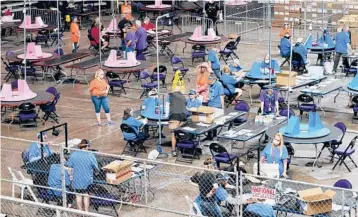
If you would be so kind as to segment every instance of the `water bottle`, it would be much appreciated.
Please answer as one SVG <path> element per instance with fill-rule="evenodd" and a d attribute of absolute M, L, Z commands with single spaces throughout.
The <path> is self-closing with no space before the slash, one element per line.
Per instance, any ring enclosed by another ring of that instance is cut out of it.
<path fill-rule="evenodd" d="M 159 113 L 159 109 L 157 105 L 155 109 L 155 114 L 158 115 Z"/>

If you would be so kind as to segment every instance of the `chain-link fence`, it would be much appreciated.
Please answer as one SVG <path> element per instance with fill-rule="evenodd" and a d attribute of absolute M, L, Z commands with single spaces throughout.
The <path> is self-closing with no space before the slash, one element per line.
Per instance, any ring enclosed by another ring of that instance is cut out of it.
<path fill-rule="evenodd" d="M 196 167 L 185 165 L 101 153 L 91 149 L 88 140 L 78 141 L 74 148 L 67 148 L 62 145 L 49 145 L 44 142 L 42 146 L 36 141 L 30 141 L 6 137 L 1 137 L 1 195 L 6 199 L 2 203 L 1 212 L 13 216 L 52 216 L 59 213 L 66 213 L 70 216 L 75 215 L 81 215 L 81 211 L 72 210 L 65 207 L 91 212 L 87 216 L 157 216 L 247 216 L 251 217 L 260 216 L 277 216 L 290 214 L 303 215 L 342 216 L 355 213 L 357 198 L 357 192 L 342 188 L 349 188 L 350 183 L 342 180 L 336 188 L 282 179 L 268 178 L 235 172 L 237 168 L 228 166 L 232 172 L 213 170 L 206 167 Z M 207 160 L 209 167 L 214 162 Z"/>

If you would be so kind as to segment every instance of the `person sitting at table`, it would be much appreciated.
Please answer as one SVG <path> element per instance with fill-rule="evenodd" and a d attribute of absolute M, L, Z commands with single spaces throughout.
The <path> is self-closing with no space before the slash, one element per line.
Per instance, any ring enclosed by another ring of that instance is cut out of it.
<path fill-rule="evenodd" d="M 197 90 L 190 90 L 189 93 L 189 97 L 186 101 L 186 105 L 187 109 L 194 108 L 199 108 L 202 104 L 201 100 L 197 97 L 198 95 L 196 91 Z"/>
<path fill-rule="evenodd" d="M 12 16 L 12 14 L 11 9 L 5 6 L 3 12 L 2 10 L 2 15 L 5 16 Z"/>
<path fill-rule="evenodd" d="M 229 68 L 231 72 L 232 75 L 238 76 L 238 72 L 239 73 L 243 72 L 243 68 L 240 65 L 240 61 L 237 59 L 236 58 L 233 62 L 233 64 L 229 64 Z"/>
<path fill-rule="evenodd" d="M 272 68 L 274 71 L 274 73 L 277 73 L 281 71 L 281 69 L 279 65 L 276 60 L 271 59 L 271 66 L 270 63 L 270 56 L 271 55 L 267 54 L 264 59 L 261 63 L 260 66 L 260 70 L 263 74 L 267 74 L 269 73 L 269 69 Z"/>
<path fill-rule="evenodd" d="M 209 65 L 217 78 L 220 79 L 221 75 L 220 68 L 220 63 L 219 59 L 217 55 L 218 52 L 216 48 L 213 48 L 209 51 L 208 56 L 208 60 Z"/>
<path fill-rule="evenodd" d="M 133 117 L 133 111 L 131 108 L 127 108 L 124 110 L 122 123 L 125 124 L 126 124 L 133 128 L 136 133 L 137 133 L 138 137 L 133 133 L 129 133 L 123 132 L 123 137 L 128 140 L 138 139 L 142 139 L 148 136 L 147 135 L 144 131 L 141 131 L 141 130 L 146 123 L 146 119 L 142 120 L 144 121 L 137 120 L 137 119 Z"/>
<path fill-rule="evenodd" d="M 48 180 L 48 186 L 51 188 L 55 188 L 53 189 L 47 189 L 47 191 L 50 195 L 54 195 L 58 198 L 62 198 L 62 181 L 61 168 L 61 164 L 52 164 L 49 171 Z M 65 182 L 67 199 L 68 208 L 71 208 L 74 200 L 74 194 L 68 193 L 70 190 L 70 186 L 71 182 L 69 173 L 67 167 L 65 167 Z M 62 200 L 58 201 L 58 205 L 62 205 L 61 201 Z M 58 190 L 53 190 L 55 189 L 60 189 Z"/>
<path fill-rule="evenodd" d="M 42 132 L 43 138 L 43 142 L 41 147 L 41 136 L 39 132 L 37 135 L 37 139 L 38 139 L 40 143 L 31 143 L 27 151 L 28 151 L 28 160 L 29 162 L 33 162 L 37 160 L 41 159 L 41 154 L 43 151 L 43 156 L 44 158 L 48 157 L 53 154 L 53 152 L 49 145 L 52 143 L 50 142 L 46 143 L 48 138 L 46 132 L 44 132 L 43 134 Z M 42 148 L 42 152 L 41 150 Z"/>
<path fill-rule="evenodd" d="M 204 62 L 197 66 L 196 71 L 197 71 L 196 88 L 196 92 L 201 96 L 203 105 L 207 105 L 208 100 L 209 88 L 209 78 L 211 71 L 211 69 L 208 63 Z"/>
<path fill-rule="evenodd" d="M 125 51 L 125 42 L 124 40 L 125 36 L 125 32 L 127 32 L 127 29 L 131 28 L 133 24 L 132 24 L 131 20 L 127 19 L 126 16 L 122 15 L 121 14 L 121 19 L 118 24 L 118 28 L 120 31 L 120 35 L 122 51 Z"/>
<path fill-rule="evenodd" d="M 274 114 L 278 115 L 279 113 L 279 108 L 278 97 L 279 99 L 278 93 L 276 90 L 270 89 L 266 89 L 268 90 L 261 90 L 259 99 L 261 104 L 260 109 L 260 113 L 263 115 L 272 115 L 270 114 L 276 115 Z"/>
<path fill-rule="evenodd" d="M 130 29 L 129 29 L 124 40 L 125 48 L 125 53 L 132 52 L 134 52 L 136 49 L 137 43 L 137 39 L 135 34 L 135 30 L 136 29 L 132 28 Z M 127 56 L 126 54 L 125 57 Z"/>
<path fill-rule="evenodd" d="M 240 77 L 236 77 L 232 75 L 230 75 L 230 70 L 228 66 L 224 66 L 223 68 L 223 72 L 220 79 L 223 84 L 228 88 L 224 88 L 224 94 L 227 96 L 234 95 L 232 94 L 237 94 L 235 98 L 235 101 L 238 101 L 243 92 L 242 91 L 240 88 L 237 88 L 239 82 L 242 78 L 245 75 L 243 74 L 242 73 Z"/>
<path fill-rule="evenodd" d="M 94 154 L 87 151 L 90 146 L 90 142 L 86 139 L 82 139 L 78 146 L 79 150 L 71 153 L 70 157 L 66 163 L 66 165 L 69 169 L 70 178 L 72 181 L 71 185 L 74 190 L 77 194 L 76 195 L 76 207 L 80 210 L 84 211 L 89 212 L 90 199 L 88 195 L 91 189 L 89 188 L 93 183 L 93 178 L 94 170 L 98 170 L 98 164 L 96 158 Z"/>
<path fill-rule="evenodd" d="M 291 44 L 290 40 L 290 36 L 291 35 L 287 34 L 285 36 L 281 38 L 280 43 L 280 53 L 281 57 L 285 57 L 286 58 L 290 57 Z"/>
<path fill-rule="evenodd" d="M 279 168 L 279 173 L 280 177 L 287 177 L 287 159 L 289 158 L 288 153 L 288 151 L 284 143 L 282 134 L 278 133 L 274 136 L 272 143 L 268 143 L 263 151 L 260 161 L 260 163 L 278 164 Z"/>
<path fill-rule="evenodd" d="M 142 27 L 146 29 L 144 30 L 154 30 L 156 29 L 155 25 L 151 22 L 149 17 L 145 17 Z"/>
<path fill-rule="evenodd" d="M 127 18 L 125 19 L 131 20 L 133 19 L 132 14 L 132 7 L 130 3 L 129 4 L 127 0 L 126 0 L 123 2 L 125 3 L 121 5 L 121 14 Z"/>
<path fill-rule="evenodd" d="M 144 117 L 148 118 L 153 117 L 153 119 L 156 119 L 158 117 L 159 113 L 159 107 L 162 107 L 162 103 L 161 100 L 158 99 L 158 94 L 156 89 L 154 89 L 150 91 L 149 90 L 148 97 L 142 102 L 141 107 L 141 113 Z"/>
<path fill-rule="evenodd" d="M 135 35 L 137 40 L 136 43 L 136 56 L 138 60 L 138 57 L 141 57 L 141 59 L 145 59 L 143 53 L 147 48 L 148 44 L 147 43 L 147 31 L 142 26 L 142 24 L 140 20 L 137 20 L 135 21 L 136 27 Z"/>
<path fill-rule="evenodd" d="M 107 36 L 101 37 L 101 33 L 100 29 L 102 29 L 102 25 L 100 22 L 99 18 L 97 17 L 93 23 L 90 32 L 90 34 L 93 40 L 93 43 L 91 40 L 91 45 L 98 47 L 101 42 L 101 50 L 102 50 L 108 47 L 109 43 L 109 37 Z"/>
<path fill-rule="evenodd" d="M 224 89 L 222 85 L 215 76 L 211 75 L 209 78 L 210 87 L 209 90 L 209 95 L 208 106 L 220 109 L 224 109 Z"/>
<path fill-rule="evenodd" d="M 304 65 L 308 66 L 309 65 L 309 61 L 307 59 L 307 48 L 302 44 L 303 40 L 303 38 L 298 38 L 296 41 L 296 43 L 293 48 L 293 52 L 299 54 L 301 56 L 302 60 L 302 62 L 298 64 L 300 65 Z"/>
<path fill-rule="evenodd" d="M 186 99 L 181 90 L 180 86 L 176 86 L 172 93 L 169 93 L 168 97 L 169 101 L 169 128 L 172 132 L 171 142 L 172 144 L 172 155 L 173 157 L 177 156 L 176 149 L 176 140 L 174 132 L 174 129 L 178 128 L 182 123 L 183 122 L 187 120 L 187 114 L 188 112 L 186 108 Z"/>

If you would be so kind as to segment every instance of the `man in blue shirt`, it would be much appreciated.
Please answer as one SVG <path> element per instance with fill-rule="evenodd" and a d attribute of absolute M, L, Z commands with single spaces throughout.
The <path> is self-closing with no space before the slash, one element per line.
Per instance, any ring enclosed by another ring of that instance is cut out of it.
<path fill-rule="evenodd" d="M 239 86 L 238 84 L 244 74 L 241 74 L 241 76 L 236 78 L 232 75 L 230 75 L 230 70 L 228 66 L 224 66 L 223 71 L 223 72 L 220 79 L 222 83 L 227 87 L 225 88 L 224 89 L 224 93 L 227 97 L 228 96 L 236 95 L 235 99 L 237 102 L 242 94 L 242 90 L 240 88 L 236 88 Z"/>
<path fill-rule="evenodd" d="M 42 147 L 40 143 L 38 143 L 33 143 L 29 146 L 28 150 L 27 161 L 32 162 L 41 159 L 41 152 L 42 154 L 41 147 L 43 151 L 43 156 L 44 158 L 48 157 L 53 154 L 53 152 L 48 144 L 43 144 L 42 142 Z M 47 142 L 47 133 L 43 133 L 43 141 L 44 143 Z M 41 136 L 39 132 L 37 135 L 39 142 L 41 142 Z"/>
<path fill-rule="evenodd" d="M 280 44 L 280 53 L 281 57 L 289 57 L 290 55 L 291 44 L 290 40 L 290 36 L 291 35 L 287 34 L 282 38 L 281 37 Z"/>
<path fill-rule="evenodd" d="M 307 51 L 306 47 L 302 44 L 303 40 L 303 38 L 298 38 L 295 45 L 293 49 L 293 52 L 299 54 L 301 56 L 302 60 L 302 62 L 298 64 L 301 65 L 306 65 L 306 67 L 309 63 L 307 59 Z"/>
<path fill-rule="evenodd" d="M 333 69 L 333 73 L 336 73 L 339 62 L 342 55 L 348 53 L 348 50 L 351 50 L 350 41 L 348 31 L 349 31 L 349 27 L 346 25 L 345 25 L 342 31 L 336 34 L 335 45 L 335 56 Z M 344 65 L 346 65 L 347 61 L 347 58 L 343 58 L 342 60 Z"/>
<path fill-rule="evenodd" d="M 186 105 L 187 109 L 194 108 L 199 108 L 202 104 L 201 100 L 197 98 L 197 94 L 196 90 L 190 90 L 189 93 L 189 98 L 187 100 Z"/>
<path fill-rule="evenodd" d="M 146 118 L 151 119 L 159 119 L 159 109 L 161 109 L 162 118 L 163 116 L 164 118 L 163 109 L 163 105 L 162 101 L 158 99 L 158 95 L 156 91 L 156 89 L 153 90 L 152 90 L 148 93 L 148 97 L 142 102 L 141 109 L 141 115 Z"/>
<path fill-rule="evenodd" d="M 76 194 L 76 204 L 78 209 L 89 212 L 90 199 L 88 195 L 90 190 L 89 186 L 93 184 L 93 176 L 94 170 L 98 170 L 98 164 L 94 154 L 88 151 L 90 144 L 89 140 L 83 139 L 78 146 L 80 150 L 72 153 L 67 162 L 65 166 L 69 167 L 70 179 L 72 179 L 72 187 L 75 191 L 75 192 L 80 194 Z M 86 196 L 82 196 L 83 193 Z"/>
<path fill-rule="evenodd" d="M 145 59 L 143 53 L 147 48 L 147 31 L 142 26 L 142 24 L 140 20 L 136 20 L 135 22 L 137 30 L 136 29 L 135 35 L 137 39 L 136 50 L 137 52 L 136 54 L 137 60 L 139 56 L 140 58 L 141 59 Z"/>
<path fill-rule="evenodd" d="M 221 76 L 220 67 L 220 63 L 219 59 L 217 55 L 217 50 L 213 48 L 213 49 L 210 50 L 208 54 L 209 65 L 210 65 L 215 75 L 219 80 Z"/>
<path fill-rule="evenodd" d="M 211 76 L 209 78 L 210 87 L 209 90 L 209 98 L 208 105 L 209 107 L 213 107 L 221 109 L 224 109 L 224 89 L 222 85 L 217 79 L 217 77 Z"/>
<path fill-rule="evenodd" d="M 243 71 L 243 69 L 240 65 L 240 61 L 237 59 L 236 58 L 233 62 L 233 64 L 229 64 L 229 68 L 231 72 L 231 74 L 236 76 L 240 75 Z"/>
<path fill-rule="evenodd" d="M 50 168 L 48 179 L 48 186 L 52 188 L 58 189 L 60 190 L 47 189 L 48 193 L 54 195 L 59 198 L 62 198 L 62 182 L 61 169 L 61 165 L 59 164 L 52 164 Z M 70 178 L 68 170 L 69 169 L 65 167 L 65 179 L 66 191 L 69 191 L 70 182 Z M 74 197 L 74 194 L 67 193 L 67 199 L 68 207 L 71 208 L 72 206 L 73 201 Z M 61 201 L 62 200 L 57 201 L 60 203 Z"/>

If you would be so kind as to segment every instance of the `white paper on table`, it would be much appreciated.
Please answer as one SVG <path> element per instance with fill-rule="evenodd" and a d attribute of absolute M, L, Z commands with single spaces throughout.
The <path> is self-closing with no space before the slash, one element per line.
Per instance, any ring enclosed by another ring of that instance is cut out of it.
<path fill-rule="evenodd" d="M 195 131 L 196 129 L 197 128 L 186 127 L 181 128 L 186 131 Z"/>
<path fill-rule="evenodd" d="M 141 164 L 137 167 L 141 168 L 145 169 L 143 168 L 150 169 L 154 168 L 154 166 L 152 165 L 147 165 Z"/>
<path fill-rule="evenodd" d="M 137 167 L 133 167 L 130 169 L 134 172 L 139 172 L 143 171 L 143 168 Z"/>
<path fill-rule="evenodd" d="M 228 130 L 230 131 L 225 132 L 225 135 L 232 135 L 236 133 L 236 132 L 232 130 Z"/>
<path fill-rule="evenodd" d="M 332 206 L 332 210 L 337 211 L 342 210 L 342 205 L 340 205 L 333 203 Z M 343 209 L 348 211 L 349 209 L 350 211 L 350 207 L 346 206 L 343 206 Z"/>
<path fill-rule="evenodd" d="M 255 135 L 252 133 L 248 133 L 245 135 L 249 137 Z"/>
<path fill-rule="evenodd" d="M 262 203 L 265 204 L 272 205 L 272 206 L 276 204 L 275 200 L 271 199 L 267 199 Z"/>
<path fill-rule="evenodd" d="M 227 115 L 230 116 L 235 116 L 239 114 L 238 112 L 231 112 Z"/>
<path fill-rule="evenodd" d="M 212 126 L 210 124 L 206 124 L 201 122 L 196 124 L 198 125 L 196 126 L 200 126 L 207 127 Z"/>
<path fill-rule="evenodd" d="M 251 132 L 251 130 L 243 129 L 239 131 L 235 134 L 238 135 L 243 135 Z"/>
<path fill-rule="evenodd" d="M 199 116 L 199 121 L 201 122 L 205 122 L 207 117 L 205 116 L 207 115 L 201 114 L 197 115 Z"/>

